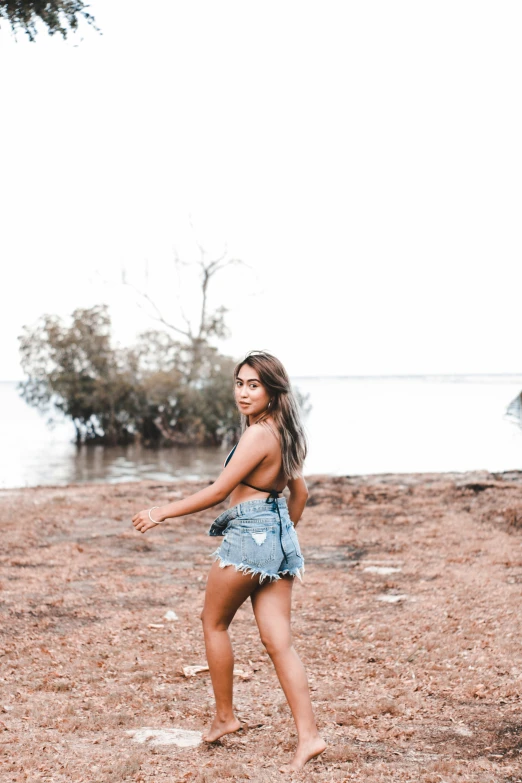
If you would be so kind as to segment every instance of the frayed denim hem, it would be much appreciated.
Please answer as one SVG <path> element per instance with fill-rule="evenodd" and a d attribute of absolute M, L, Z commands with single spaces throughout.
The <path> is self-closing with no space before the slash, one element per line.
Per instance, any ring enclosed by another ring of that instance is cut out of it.
<path fill-rule="evenodd" d="M 210 555 L 214 561 L 219 560 L 219 567 L 224 568 L 228 566 L 233 566 L 237 572 L 241 572 L 246 575 L 250 574 L 252 579 L 255 575 L 260 575 L 259 583 L 262 584 L 265 579 L 269 579 L 270 582 L 279 580 L 283 575 L 289 575 L 293 577 L 297 576 L 302 583 L 305 567 L 304 566 L 283 570 L 276 574 L 270 574 L 264 571 L 260 568 L 256 568 L 246 563 L 237 564 L 222 557 L 219 553 L 219 549 Z"/>

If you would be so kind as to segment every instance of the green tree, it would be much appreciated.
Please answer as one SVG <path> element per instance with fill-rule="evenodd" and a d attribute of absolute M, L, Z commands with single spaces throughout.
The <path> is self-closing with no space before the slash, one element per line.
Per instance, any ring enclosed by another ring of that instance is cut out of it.
<path fill-rule="evenodd" d="M 153 316 L 164 328 L 143 333 L 130 348 L 114 348 L 111 342 L 111 323 L 107 307 L 103 305 L 73 311 L 71 326 L 65 326 L 58 317 L 45 315 L 32 327 L 25 327 L 20 338 L 21 363 L 27 378 L 21 385 L 21 393 L 26 402 L 42 411 L 58 410 L 74 422 L 78 442 L 97 442 L 113 445 L 139 440 L 147 446 L 164 445 L 218 445 L 237 434 L 239 422 L 233 395 L 233 359 L 222 355 L 209 341 L 226 335 L 224 306 L 210 311 L 208 304 L 208 287 L 214 275 L 234 260 L 226 260 L 226 254 L 210 261 L 201 247 L 200 265 L 201 302 L 195 325 L 181 312 L 183 324 L 167 321 L 147 293 L 137 292 L 153 309 Z M 307 412 L 307 399 L 296 390 L 302 408 Z"/>
<path fill-rule="evenodd" d="M 146 445 L 218 445 L 237 428 L 237 416 L 232 393 L 233 360 L 220 354 L 217 349 L 207 344 L 198 346 L 198 376 L 194 375 L 192 347 L 176 340 L 166 332 L 150 331 L 141 335 L 136 345 L 126 349 L 112 347 L 110 331 L 111 324 L 107 306 L 101 305 L 92 308 L 75 310 L 69 327 L 55 316 L 44 315 L 33 327 L 24 327 L 20 342 L 22 368 L 28 377 L 20 386 L 21 395 L 28 404 L 45 412 L 59 411 L 74 422 L 77 442 L 97 442 L 109 445 L 125 444 L 138 439 Z"/>
<path fill-rule="evenodd" d="M 161 444 L 184 445 L 219 445 L 228 437 L 235 433 L 239 424 L 237 411 L 233 397 L 233 370 L 236 362 L 231 358 L 224 356 L 214 347 L 207 344 L 199 347 L 198 376 L 194 376 L 191 351 L 185 345 L 172 341 L 172 346 L 167 345 L 171 335 L 160 332 L 148 332 L 141 336 L 139 350 L 142 356 L 147 356 L 147 366 L 140 365 L 139 382 L 145 391 L 148 407 L 148 421 L 143 423 L 142 432 L 151 432 L 150 424 L 152 420 L 160 436 Z M 150 347 L 159 359 L 151 363 Z M 158 352 L 158 343 L 162 344 Z"/>
<path fill-rule="evenodd" d="M 3 18 L 9 22 L 14 33 L 20 30 L 28 35 L 31 42 L 35 40 L 38 30 L 38 23 L 44 23 L 50 36 L 59 33 L 65 39 L 70 31 L 75 31 L 78 27 L 81 19 L 94 26 L 94 18 L 87 10 L 89 6 L 82 0 L 0 0 L 0 20 Z"/>
<path fill-rule="evenodd" d="M 143 404 L 142 391 L 134 383 L 136 359 L 132 352 L 113 349 L 110 337 L 110 319 L 106 305 L 74 310 L 71 326 L 66 326 L 55 316 L 44 315 L 34 327 L 24 327 L 20 340 L 21 364 L 28 378 L 20 384 L 21 395 L 26 402 L 42 411 L 58 410 L 74 422 L 77 441 L 100 441 L 111 445 L 128 442 L 134 438 Z"/>
<path fill-rule="evenodd" d="M 238 417 L 232 394 L 232 383 L 234 360 L 221 354 L 212 344 L 212 340 L 225 338 L 228 333 L 225 321 L 227 308 L 221 305 L 213 310 L 209 304 L 209 291 L 214 277 L 226 267 L 244 263 L 238 259 L 229 257 L 227 248 L 217 257 L 211 258 L 200 243 L 196 242 L 200 257 L 195 263 L 199 279 L 199 302 L 194 312 L 187 314 L 181 305 L 177 318 L 166 318 L 157 304 L 151 296 L 131 283 L 123 271 L 122 282 L 136 292 L 151 318 L 161 324 L 163 331 L 151 331 L 144 334 L 137 348 L 140 366 L 140 382 L 146 390 L 146 395 L 149 402 L 149 417 L 142 430 L 151 433 L 150 416 L 155 414 L 154 423 L 161 436 L 161 443 L 178 444 L 221 444 L 224 438 L 236 432 L 238 425 Z M 180 295 L 182 286 L 182 268 L 195 265 L 190 262 L 183 262 L 175 252 L 174 261 Z"/>

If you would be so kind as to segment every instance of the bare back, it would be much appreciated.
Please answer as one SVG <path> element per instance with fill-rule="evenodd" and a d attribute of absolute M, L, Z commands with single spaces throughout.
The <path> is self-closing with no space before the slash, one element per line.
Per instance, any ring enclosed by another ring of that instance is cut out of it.
<path fill-rule="evenodd" d="M 264 428 L 269 431 L 271 436 L 268 441 L 268 452 L 258 465 L 245 477 L 245 481 L 260 488 L 266 488 L 266 491 L 258 491 L 242 483 L 238 484 L 230 495 L 230 507 L 249 500 L 265 499 L 272 488 L 280 492 L 287 486 L 287 479 L 282 468 L 282 459 L 279 435 L 271 418 L 267 418 L 263 421 L 270 426 Z M 264 426 L 259 423 L 250 426 Z"/>

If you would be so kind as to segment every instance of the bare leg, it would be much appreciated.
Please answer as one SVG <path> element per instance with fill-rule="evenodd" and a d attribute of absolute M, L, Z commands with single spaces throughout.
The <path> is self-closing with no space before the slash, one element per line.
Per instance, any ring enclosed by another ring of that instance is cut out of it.
<path fill-rule="evenodd" d="M 319 736 L 311 703 L 307 677 L 304 667 L 292 644 L 290 623 L 291 619 L 291 594 L 293 583 L 293 577 L 285 577 L 280 580 L 258 586 L 251 598 L 255 616 L 262 641 L 275 666 L 276 672 L 294 717 L 298 734 L 298 744 L 294 757 L 290 763 L 281 768 L 282 772 L 298 771 L 312 758 L 323 752 L 327 746 L 323 739 Z"/>
<path fill-rule="evenodd" d="M 237 572 L 232 565 L 221 569 L 218 563 L 214 562 L 209 573 L 202 615 L 206 652 L 216 703 L 216 715 L 210 728 L 202 738 L 208 742 L 213 742 L 225 734 L 236 731 L 241 727 L 233 712 L 233 674 L 234 658 L 228 628 L 237 610 L 258 585 L 259 578 Z"/>

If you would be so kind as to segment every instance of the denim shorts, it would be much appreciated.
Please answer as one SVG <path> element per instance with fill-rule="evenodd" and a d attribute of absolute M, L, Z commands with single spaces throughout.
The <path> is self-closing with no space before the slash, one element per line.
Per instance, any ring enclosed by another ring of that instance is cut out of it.
<path fill-rule="evenodd" d="M 296 576 L 301 580 L 304 573 L 304 560 L 302 556 L 296 531 L 289 517 L 286 499 L 283 497 L 267 501 L 261 500 L 250 500 L 227 509 L 214 521 L 209 530 L 209 536 L 224 536 L 223 544 L 211 555 L 222 568 L 232 564 L 236 570 L 253 576 L 260 575 L 260 584 L 267 578 L 271 581 L 278 580 L 284 575 Z"/>

